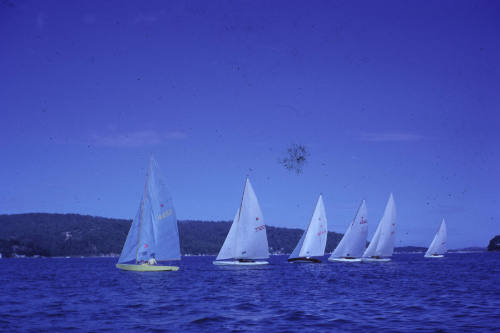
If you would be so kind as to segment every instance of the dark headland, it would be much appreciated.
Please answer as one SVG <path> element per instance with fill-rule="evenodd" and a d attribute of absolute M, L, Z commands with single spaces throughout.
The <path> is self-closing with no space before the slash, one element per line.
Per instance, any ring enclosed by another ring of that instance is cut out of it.
<path fill-rule="evenodd" d="M 498 235 L 496 236 L 490 240 L 488 247 L 488 251 L 500 251 L 500 235 Z"/>

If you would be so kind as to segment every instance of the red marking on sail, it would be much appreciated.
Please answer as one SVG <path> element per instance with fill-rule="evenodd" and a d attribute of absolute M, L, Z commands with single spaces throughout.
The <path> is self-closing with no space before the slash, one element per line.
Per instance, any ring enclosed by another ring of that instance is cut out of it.
<path fill-rule="evenodd" d="M 144 244 L 144 248 L 148 248 L 148 244 Z"/>
<path fill-rule="evenodd" d="M 162 204 L 161 202 L 160 207 L 162 207 L 163 209 L 164 205 L 163 202 Z"/>
<path fill-rule="evenodd" d="M 256 217 L 256 221 L 260 220 L 259 219 L 259 217 Z"/>

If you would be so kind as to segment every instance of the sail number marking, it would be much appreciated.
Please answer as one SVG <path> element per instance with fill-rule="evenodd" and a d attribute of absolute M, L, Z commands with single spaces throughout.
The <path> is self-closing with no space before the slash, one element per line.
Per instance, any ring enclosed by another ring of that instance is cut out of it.
<path fill-rule="evenodd" d="M 323 230 L 319 232 L 318 231 L 317 236 L 321 236 L 321 235 L 326 233 L 328 231 L 325 230 Z"/>
<path fill-rule="evenodd" d="M 257 232 L 261 230 L 264 230 L 265 229 L 265 225 L 260 225 L 262 226 L 255 227 L 255 231 Z"/>
<path fill-rule="evenodd" d="M 171 209 L 167 209 L 169 210 L 164 211 L 162 214 L 158 215 L 157 220 L 159 221 L 168 217 L 172 215 L 173 215 L 173 210 Z"/>

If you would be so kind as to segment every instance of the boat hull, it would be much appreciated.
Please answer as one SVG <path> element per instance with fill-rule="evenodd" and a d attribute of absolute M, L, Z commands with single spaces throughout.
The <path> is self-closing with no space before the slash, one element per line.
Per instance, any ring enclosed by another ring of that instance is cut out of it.
<path fill-rule="evenodd" d="M 444 255 L 425 255 L 427 256 L 423 256 L 426 258 L 444 258 Z"/>
<path fill-rule="evenodd" d="M 360 258 L 329 258 L 328 261 L 333 262 L 360 262 L 363 260 Z"/>
<path fill-rule="evenodd" d="M 388 262 L 392 260 L 389 258 L 361 258 L 361 261 L 364 262 Z"/>
<path fill-rule="evenodd" d="M 230 261 L 213 261 L 214 266 L 215 265 L 222 266 L 249 266 L 262 265 L 266 265 L 269 263 L 266 261 L 254 261 L 250 262 Z"/>
<path fill-rule="evenodd" d="M 321 263 L 321 260 L 314 258 L 293 258 L 286 260 L 291 263 Z"/>
<path fill-rule="evenodd" d="M 176 271 L 180 268 L 177 266 L 173 266 L 151 265 L 144 265 L 124 264 L 116 264 L 116 267 L 123 270 L 132 271 Z"/>

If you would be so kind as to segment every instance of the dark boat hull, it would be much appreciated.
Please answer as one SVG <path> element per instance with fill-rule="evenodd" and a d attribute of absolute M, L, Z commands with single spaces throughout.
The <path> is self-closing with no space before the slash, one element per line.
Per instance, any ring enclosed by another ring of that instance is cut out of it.
<path fill-rule="evenodd" d="M 288 262 L 295 263 L 321 263 L 321 260 L 314 258 L 303 257 L 299 258 L 296 258 L 288 259 Z"/>

